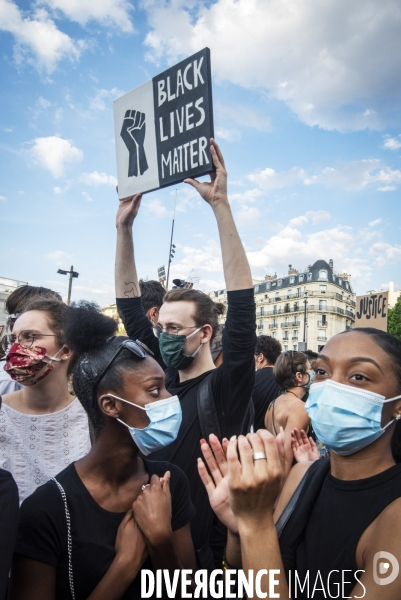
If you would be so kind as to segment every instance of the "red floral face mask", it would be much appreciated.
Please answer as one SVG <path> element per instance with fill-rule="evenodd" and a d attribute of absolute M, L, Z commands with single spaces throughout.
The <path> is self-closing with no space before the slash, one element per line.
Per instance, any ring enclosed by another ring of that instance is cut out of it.
<path fill-rule="evenodd" d="M 18 343 L 14 343 L 11 347 L 6 357 L 6 361 L 4 369 L 9 374 L 12 379 L 25 386 L 33 385 L 45 378 L 54 368 L 51 363 L 56 360 L 58 362 L 62 360 L 55 357 L 61 352 L 62 348 L 57 352 L 56 356 L 51 357 L 46 354 L 46 348 L 35 346 L 28 348 L 24 348 Z M 45 362 L 44 357 L 50 358 L 50 362 Z"/>

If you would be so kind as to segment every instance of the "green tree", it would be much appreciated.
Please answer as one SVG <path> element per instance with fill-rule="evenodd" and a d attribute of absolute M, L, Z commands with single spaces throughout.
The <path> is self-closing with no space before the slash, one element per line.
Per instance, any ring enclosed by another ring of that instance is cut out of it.
<path fill-rule="evenodd" d="M 400 295 L 394 307 L 394 308 L 388 310 L 388 332 L 390 333 L 399 339 L 401 339 L 401 297 Z"/>

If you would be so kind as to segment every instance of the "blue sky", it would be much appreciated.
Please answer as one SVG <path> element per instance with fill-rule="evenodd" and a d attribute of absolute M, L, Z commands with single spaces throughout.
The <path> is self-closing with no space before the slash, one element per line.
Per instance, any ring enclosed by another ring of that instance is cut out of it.
<path fill-rule="evenodd" d="M 235 0 L 198 1 L 56 0 L 22 1 L 0 0 L 1 140 L 0 216 L 2 257 L 0 275 L 51 287 L 66 295 L 67 279 L 55 273 L 72 265 L 81 275 L 74 283 L 73 299 L 92 299 L 103 305 L 114 300 L 113 276 L 115 243 L 116 178 L 112 100 L 207 45 L 211 50 L 215 131 L 226 161 L 232 207 L 255 279 L 270 273 L 285 274 L 289 263 L 300 270 L 320 258 L 334 260 L 335 271 L 350 273 L 357 293 L 385 286 L 390 280 L 401 286 L 400 200 L 401 176 L 401 7 L 398 0 Z M 202 269 L 199 289 L 210 290 L 224 287 L 216 226 L 210 209 L 185 183 L 145 195 L 135 229 L 136 253 L 140 277 L 156 278 L 157 267 L 167 262 L 175 188 L 177 192 L 175 239 L 177 250 L 172 269 L 172 277 L 186 277 L 193 268 Z"/>

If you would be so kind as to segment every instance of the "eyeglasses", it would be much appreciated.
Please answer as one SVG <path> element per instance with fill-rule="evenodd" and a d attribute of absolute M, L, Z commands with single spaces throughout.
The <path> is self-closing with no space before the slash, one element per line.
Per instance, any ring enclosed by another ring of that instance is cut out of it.
<path fill-rule="evenodd" d="M 154 356 L 154 353 L 144 344 L 138 340 L 135 341 L 128 339 L 122 342 L 117 350 L 101 373 L 100 373 L 95 382 L 93 388 L 93 398 L 96 402 L 96 394 L 99 383 L 123 349 L 125 349 L 129 351 L 136 356 L 141 359 L 145 359 L 148 354 Z M 115 337 L 111 337 L 108 341 L 115 339 Z"/>
<path fill-rule="evenodd" d="M 173 325 L 169 325 L 165 328 L 158 324 L 152 326 L 153 331 L 154 335 L 158 338 L 160 338 L 161 333 L 166 333 L 176 335 L 178 335 L 178 332 L 182 330 L 187 329 L 193 328 L 194 329 L 198 327 L 197 325 L 193 326 L 184 326 L 180 327 Z"/>
<path fill-rule="evenodd" d="M 58 337 L 54 334 L 49 334 L 35 333 L 29 330 L 21 331 L 17 337 L 13 334 L 7 334 L 2 338 L 1 343 L 3 350 L 6 352 L 9 347 L 13 344 L 17 342 L 24 348 L 30 348 L 33 344 L 37 338 L 46 337 Z"/>

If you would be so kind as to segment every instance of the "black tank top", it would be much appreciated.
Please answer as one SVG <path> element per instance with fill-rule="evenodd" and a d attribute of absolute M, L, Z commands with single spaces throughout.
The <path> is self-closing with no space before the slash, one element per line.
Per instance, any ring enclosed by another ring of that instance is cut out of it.
<path fill-rule="evenodd" d="M 291 578 L 291 590 L 293 598 L 313 598 L 317 600 L 330 597 L 327 588 L 328 574 L 336 569 L 340 573 L 332 573 L 330 577 L 330 592 L 333 598 L 340 589 L 339 598 L 350 596 L 353 588 L 358 583 L 353 574 L 357 571 L 356 560 L 356 548 L 362 534 L 377 516 L 392 502 L 401 496 L 401 463 L 396 465 L 379 474 L 369 478 L 355 481 L 345 481 L 335 478 L 329 473 L 326 477 L 314 503 L 305 529 L 295 553 L 296 572 L 302 585 L 309 570 L 309 594 L 306 588 L 302 593 L 298 584 L 296 596 L 294 585 L 294 572 Z M 363 588 L 359 583 L 355 589 L 356 596 L 362 596 Z M 342 570 L 349 570 L 345 575 L 344 595 L 342 591 Z M 311 593 L 317 580 L 315 594 Z M 302 495 L 298 502 L 302 503 Z M 324 591 L 319 591 L 324 585 Z M 363 574 L 356 575 L 360 578 Z"/>

